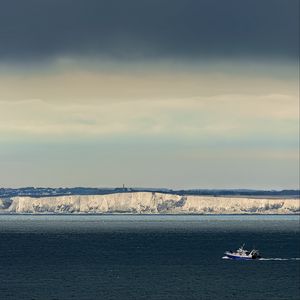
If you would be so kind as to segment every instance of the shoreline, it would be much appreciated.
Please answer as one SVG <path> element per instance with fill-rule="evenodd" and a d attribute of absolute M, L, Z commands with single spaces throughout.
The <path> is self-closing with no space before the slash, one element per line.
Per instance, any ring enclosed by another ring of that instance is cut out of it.
<path fill-rule="evenodd" d="M 193 213 L 195 214 L 190 213 L 172 214 L 173 213 L 165 214 L 147 214 L 139 213 L 141 214 L 135 213 L 8 213 L 4 213 L 0 212 L 0 216 L 55 216 L 138 216 L 136 217 L 143 216 L 299 216 L 300 218 L 300 213 L 284 213 L 280 214 L 270 213 L 269 214 L 265 213 L 254 213 L 234 214 L 230 213 L 226 214 L 201 214 Z"/>

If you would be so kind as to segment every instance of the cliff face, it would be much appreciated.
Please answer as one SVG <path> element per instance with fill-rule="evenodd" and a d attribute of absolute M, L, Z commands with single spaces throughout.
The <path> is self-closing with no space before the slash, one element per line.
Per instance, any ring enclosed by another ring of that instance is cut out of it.
<path fill-rule="evenodd" d="M 168 194 L 145 192 L 137 192 L 135 193 L 122 193 L 105 195 L 71 196 L 45 197 L 38 198 L 26 197 L 15 197 L 8 199 L 0 199 L 0 212 L 15 213 L 118 213 L 147 214 L 171 214 L 175 213 L 182 214 L 250 214 L 300 214 L 300 206 L 299 199 L 264 199 L 242 198 L 218 197 L 192 196 L 183 196 Z"/>

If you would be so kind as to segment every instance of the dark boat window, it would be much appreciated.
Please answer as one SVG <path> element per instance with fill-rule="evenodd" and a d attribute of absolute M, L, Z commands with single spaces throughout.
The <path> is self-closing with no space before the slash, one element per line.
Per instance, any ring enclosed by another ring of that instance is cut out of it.
<path fill-rule="evenodd" d="M 247 251 L 246 250 L 246 255 L 249 255 L 251 253 Z"/>

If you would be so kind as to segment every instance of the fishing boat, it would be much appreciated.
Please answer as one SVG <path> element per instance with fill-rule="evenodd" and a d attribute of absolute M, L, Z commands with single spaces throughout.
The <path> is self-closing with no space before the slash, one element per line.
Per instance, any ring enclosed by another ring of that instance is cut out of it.
<path fill-rule="evenodd" d="M 250 251 L 244 249 L 244 243 L 238 250 L 234 251 L 231 250 L 227 251 L 224 253 L 226 258 L 228 258 L 238 260 L 250 260 L 257 259 L 261 258 L 259 251 L 257 249 L 253 249 Z"/>

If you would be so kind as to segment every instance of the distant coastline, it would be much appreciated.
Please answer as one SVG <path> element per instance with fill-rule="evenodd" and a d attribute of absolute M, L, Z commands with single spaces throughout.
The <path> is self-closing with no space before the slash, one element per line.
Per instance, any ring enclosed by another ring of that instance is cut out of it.
<path fill-rule="evenodd" d="M 8 214 L 83 214 L 151 214 L 158 215 L 162 214 L 201 215 L 233 215 L 256 214 L 300 214 L 300 203 L 299 198 L 283 197 L 277 198 L 264 197 L 228 196 L 214 196 L 184 195 L 154 192 L 123 192 L 99 195 L 57 195 L 33 197 L 31 196 L 0 197 L 0 214 Z"/>

